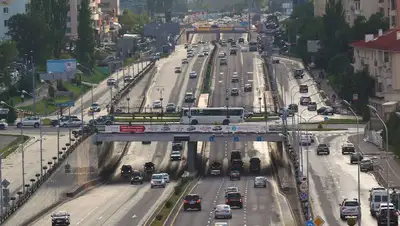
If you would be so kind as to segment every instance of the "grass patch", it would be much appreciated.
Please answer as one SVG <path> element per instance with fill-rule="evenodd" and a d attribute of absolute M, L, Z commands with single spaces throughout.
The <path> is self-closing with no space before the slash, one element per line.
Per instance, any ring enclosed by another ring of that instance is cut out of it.
<path fill-rule="evenodd" d="M 166 221 L 168 216 L 173 209 L 174 205 L 179 201 L 181 196 L 191 183 L 185 182 L 180 182 L 182 183 L 175 186 L 175 190 L 172 196 L 165 202 L 163 207 L 152 222 L 150 226 L 162 226 L 165 222 Z M 177 187 L 181 187 L 178 190 Z"/>
<path fill-rule="evenodd" d="M 213 68 L 213 64 L 215 56 L 216 48 L 215 43 L 213 43 L 214 47 L 212 51 L 208 60 L 207 65 L 206 73 L 203 79 L 202 90 L 201 94 L 202 93 L 210 93 L 210 89 L 212 80 Z"/>
<path fill-rule="evenodd" d="M 98 84 L 104 80 L 109 76 L 109 74 L 97 68 L 94 68 L 93 70 L 94 74 L 88 75 L 82 75 L 82 81 L 89 83 L 96 84 Z"/>
<path fill-rule="evenodd" d="M 318 122 L 302 123 L 300 124 L 327 124 L 325 123 L 330 124 L 357 124 L 357 120 L 355 119 L 328 119 L 328 121 L 327 122 L 323 121 Z M 364 124 L 367 123 L 361 120 L 359 120 L 359 124 Z"/>
<path fill-rule="evenodd" d="M 25 141 L 29 140 L 29 136 L 22 135 L 24 136 L 18 135 L 19 136 L 12 135 L 0 134 L 3 136 L 12 136 L 17 138 L 11 142 L 5 147 L 2 149 L 0 149 L 0 153 L 4 154 L 3 155 L 3 158 L 5 158 L 10 154 L 14 152 L 19 146 L 20 142 L 21 144 L 21 140 L 22 138 L 22 142 L 27 142 Z"/>

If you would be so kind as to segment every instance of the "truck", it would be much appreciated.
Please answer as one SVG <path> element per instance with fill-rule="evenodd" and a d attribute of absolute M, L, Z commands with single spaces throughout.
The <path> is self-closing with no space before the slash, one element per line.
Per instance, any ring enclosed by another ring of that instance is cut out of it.
<path fill-rule="evenodd" d="M 252 158 L 251 158 L 249 162 L 250 164 L 250 172 L 257 173 L 259 173 L 261 170 L 261 162 L 259 158 L 258 157 L 254 157 Z"/>
<path fill-rule="evenodd" d="M 211 165 L 211 175 L 212 175 L 216 176 L 221 174 L 222 163 L 221 165 L 221 163 L 217 161 L 213 161 Z"/>
<path fill-rule="evenodd" d="M 232 151 L 231 154 L 231 160 L 230 162 L 231 170 L 235 170 L 242 171 L 243 169 L 243 164 L 242 157 L 240 151 Z"/>
<path fill-rule="evenodd" d="M 146 162 L 144 165 L 144 171 L 145 177 L 150 179 L 152 175 L 155 171 L 155 167 L 154 163 L 150 162 Z"/>

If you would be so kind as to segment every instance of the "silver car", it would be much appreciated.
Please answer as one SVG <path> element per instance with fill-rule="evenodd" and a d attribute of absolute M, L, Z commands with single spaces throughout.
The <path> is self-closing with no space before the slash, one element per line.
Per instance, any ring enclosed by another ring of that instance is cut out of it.
<path fill-rule="evenodd" d="M 256 177 L 254 180 L 254 188 L 256 188 L 261 187 L 266 188 L 267 184 L 267 179 L 265 177 L 259 176 L 260 177 Z"/>
<path fill-rule="evenodd" d="M 220 204 L 215 207 L 214 213 L 214 217 L 215 219 L 222 218 L 226 218 L 230 219 L 232 218 L 232 214 L 231 207 L 228 205 L 224 204 Z"/>

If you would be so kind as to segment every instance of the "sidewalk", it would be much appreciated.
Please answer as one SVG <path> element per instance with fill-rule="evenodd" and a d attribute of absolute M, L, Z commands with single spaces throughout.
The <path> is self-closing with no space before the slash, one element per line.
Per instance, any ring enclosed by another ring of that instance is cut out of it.
<path fill-rule="evenodd" d="M 357 146 L 357 139 L 357 135 L 350 136 L 349 141 L 353 143 L 357 147 L 358 151 L 359 151 L 370 158 L 372 158 L 374 162 L 374 174 L 378 182 L 383 186 L 387 186 L 387 177 L 386 173 L 389 169 L 389 187 L 400 188 L 400 166 L 394 155 L 391 153 L 389 153 L 387 161 L 386 160 L 386 153 L 378 148 L 378 147 L 370 143 L 363 140 L 363 135 L 361 134 L 359 135 L 359 146 Z"/>

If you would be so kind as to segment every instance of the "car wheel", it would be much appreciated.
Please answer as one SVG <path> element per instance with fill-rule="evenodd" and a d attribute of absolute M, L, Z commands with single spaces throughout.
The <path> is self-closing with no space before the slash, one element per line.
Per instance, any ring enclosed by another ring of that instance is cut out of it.
<path fill-rule="evenodd" d="M 203 208 L 198 208 L 198 211 L 201 211 L 202 209 Z"/>
<path fill-rule="evenodd" d="M 111 123 L 112 122 L 108 121 L 107 120 L 106 125 L 110 126 L 108 125 L 111 125 Z"/>
<path fill-rule="evenodd" d="M 231 122 L 227 119 L 226 118 L 223 122 L 223 125 L 229 125 L 230 123 Z"/>
<path fill-rule="evenodd" d="M 5 126 L 4 125 L 0 125 L 0 129 L 3 130 L 5 129 Z"/>
<path fill-rule="evenodd" d="M 151 188 L 154 188 L 153 184 L 152 186 L 151 184 Z"/>
<path fill-rule="evenodd" d="M 184 211 L 187 211 L 187 208 L 184 208 Z"/>
<path fill-rule="evenodd" d="M 22 123 L 18 123 L 17 126 L 17 128 L 22 128 Z"/>
<path fill-rule="evenodd" d="M 34 128 L 38 128 L 40 126 L 39 123 L 35 123 L 34 126 Z"/>
<path fill-rule="evenodd" d="M 197 120 L 193 120 L 189 123 L 192 125 L 197 125 L 198 123 L 198 121 Z"/>

